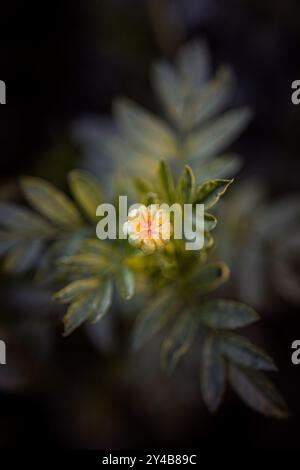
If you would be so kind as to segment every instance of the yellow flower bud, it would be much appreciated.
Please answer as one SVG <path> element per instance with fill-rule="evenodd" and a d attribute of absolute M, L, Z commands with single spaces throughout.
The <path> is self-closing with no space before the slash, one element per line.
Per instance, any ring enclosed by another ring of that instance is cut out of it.
<path fill-rule="evenodd" d="M 124 233 L 128 236 L 128 240 L 130 244 L 141 249 L 145 253 L 152 253 L 157 249 L 162 249 L 170 239 L 172 228 L 171 226 L 169 213 L 158 207 L 158 205 L 152 204 L 147 207 L 142 204 L 129 212 L 127 221 L 123 226 Z"/>

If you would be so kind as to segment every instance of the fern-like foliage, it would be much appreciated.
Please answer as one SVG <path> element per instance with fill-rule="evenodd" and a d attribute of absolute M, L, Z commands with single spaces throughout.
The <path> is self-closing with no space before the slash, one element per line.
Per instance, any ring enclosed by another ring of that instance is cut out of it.
<path fill-rule="evenodd" d="M 220 117 L 214 117 L 224 106 L 231 83 L 231 73 L 222 68 L 208 85 L 204 85 L 200 70 L 191 65 L 203 59 L 203 46 L 194 43 L 180 51 L 176 68 L 165 63 L 158 63 L 154 69 L 154 82 L 171 124 L 167 124 L 129 101 L 116 101 L 115 112 L 121 129 L 120 134 L 106 142 L 107 149 L 122 156 L 132 171 L 125 180 L 128 190 L 136 200 L 145 204 L 158 203 L 205 204 L 205 247 L 199 251 L 186 251 L 185 240 L 171 240 L 164 249 L 147 255 L 124 240 L 100 241 L 95 234 L 96 208 L 104 199 L 100 184 L 93 176 L 82 170 L 73 170 L 69 176 L 70 198 L 51 184 L 39 178 L 26 177 L 21 179 L 21 187 L 25 198 L 32 209 L 26 209 L 9 202 L 0 202 L 1 230 L 0 248 L 6 270 L 18 273 L 35 269 L 39 280 L 60 284 L 60 289 L 54 296 L 54 300 L 68 305 L 64 320 L 65 334 L 69 334 L 86 321 L 97 322 L 108 312 L 116 290 L 126 300 L 130 300 L 137 290 L 142 298 L 141 313 L 136 317 L 132 337 L 133 348 L 140 348 L 158 333 L 162 334 L 161 359 L 163 368 L 172 371 L 183 356 L 188 353 L 195 343 L 201 346 L 199 362 L 202 396 L 209 409 L 214 412 L 221 403 L 227 381 L 250 407 L 267 415 L 282 417 L 287 416 L 287 409 L 284 401 L 264 372 L 276 370 L 273 360 L 266 353 L 235 331 L 258 321 L 258 314 L 248 306 L 237 302 L 213 298 L 212 293 L 228 279 L 230 269 L 220 260 L 209 261 L 214 245 L 213 231 L 217 223 L 214 211 L 216 205 L 232 183 L 231 179 L 218 178 L 208 179 L 208 167 L 204 165 L 235 138 L 249 120 L 248 110 L 227 111 Z M 230 159 L 220 156 L 212 162 L 222 171 Z"/>
<path fill-rule="evenodd" d="M 206 78 L 209 67 L 209 55 L 204 43 L 193 42 L 180 49 L 175 64 L 159 61 L 152 68 L 151 75 L 154 90 L 163 107 L 165 119 L 156 116 L 137 104 L 125 98 L 115 99 L 113 107 L 113 114 L 119 130 L 116 134 L 107 138 L 103 135 L 105 153 L 121 166 L 123 174 L 126 168 L 129 175 L 146 173 L 153 175 L 155 167 L 162 155 L 170 162 L 175 171 L 181 168 L 184 163 L 192 166 L 196 179 L 222 178 L 232 176 L 241 165 L 238 155 L 224 152 L 248 124 L 251 117 L 251 111 L 247 107 L 223 111 L 228 105 L 234 86 L 233 74 L 229 67 L 223 66 L 217 71 L 212 79 L 207 83 Z"/>

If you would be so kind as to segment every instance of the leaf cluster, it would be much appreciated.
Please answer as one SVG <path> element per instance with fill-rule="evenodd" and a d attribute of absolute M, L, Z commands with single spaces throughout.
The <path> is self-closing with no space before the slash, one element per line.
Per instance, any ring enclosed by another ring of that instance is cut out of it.
<path fill-rule="evenodd" d="M 287 416 L 286 404 L 264 372 L 276 369 L 273 360 L 265 353 L 235 331 L 258 320 L 258 314 L 244 304 L 226 300 L 214 300 L 212 294 L 228 279 L 229 270 L 224 262 L 209 259 L 215 244 L 212 233 L 218 223 L 214 209 L 233 181 L 224 177 L 224 170 L 235 167 L 236 157 L 226 157 L 218 154 L 235 139 L 247 123 L 250 115 L 247 109 L 228 111 L 217 117 L 227 101 L 232 84 L 232 78 L 229 70 L 223 67 L 208 84 L 204 84 L 201 70 L 194 65 L 204 60 L 203 45 L 194 43 L 180 50 L 175 66 L 160 61 L 153 69 L 154 87 L 163 104 L 167 120 L 160 119 L 128 100 L 117 100 L 114 109 L 120 132 L 105 143 L 108 154 L 123 159 L 132 171 L 124 180 L 127 191 L 133 194 L 137 201 L 147 204 L 156 203 L 205 204 L 204 247 L 199 251 L 186 251 L 185 240 L 171 240 L 164 250 L 147 255 L 128 244 L 127 240 L 101 241 L 95 237 L 96 207 L 104 201 L 101 186 L 94 176 L 82 170 L 73 170 L 68 178 L 71 197 L 41 178 L 25 177 L 21 179 L 21 189 L 30 209 L 8 202 L 0 202 L 0 249 L 4 259 L 4 267 L 11 272 L 36 271 L 38 280 L 61 286 L 54 296 L 55 301 L 68 305 L 64 319 L 64 331 L 67 336 L 85 322 L 97 322 L 107 314 L 116 293 L 125 300 L 130 300 L 136 292 L 142 292 L 143 302 L 133 327 L 132 342 L 134 348 L 140 348 L 156 334 L 162 334 L 161 356 L 162 366 L 169 371 L 173 370 L 181 358 L 189 352 L 196 343 L 202 347 L 198 364 L 203 399 L 211 411 L 215 411 L 221 402 L 227 381 L 249 406 L 262 413 L 278 417 Z"/>

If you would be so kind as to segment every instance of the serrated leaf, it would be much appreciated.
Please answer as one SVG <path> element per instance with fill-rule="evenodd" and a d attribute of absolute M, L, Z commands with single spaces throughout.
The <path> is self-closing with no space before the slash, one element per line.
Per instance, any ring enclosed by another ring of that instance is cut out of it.
<path fill-rule="evenodd" d="M 254 369 L 273 370 L 277 370 L 272 358 L 259 348 L 251 343 L 248 339 L 238 335 L 229 334 L 221 336 L 219 339 L 220 348 L 223 354 L 231 361 L 241 366 L 250 368 Z"/>
<path fill-rule="evenodd" d="M 225 263 L 221 262 L 212 262 L 200 267 L 191 275 L 189 282 L 194 284 L 199 292 L 203 295 L 216 289 L 228 280 L 229 274 L 229 269 Z"/>
<path fill-rule="evenodd" d="M 35 263 L 38 259 L 44 247 L 43 241 L 38 239 L 25 242 L 21 242 L 10 251 L 6 256 L 4 262 L 4 269 L 9 272 L 17 274 L 22 273 L 30 269 Z"/>
<path fill-rule="evenodd" d="M 50 183 L 40 178 L 32 177 L 23 177 L 21 180 L 21 184 L 24 195 L 29 203 L 39 212 L 53 223 L 62 226 L 77 226 L 81 224 L 82 220 L 80 215 L 73 203 L 65 194 Z"/>
<path fill-rule="evenodd" d="M 103 285 L 99 294 L 100 298 L 99 304 L 95 310 L 92 314 L 89 319 L 92 323 L 95 323 L 102 319 L 107 312 L 112 302 L 113 286 L 112 281 L 108 280 Z"/>
<path fill-rule="evenodd" d="M 166 160 L 161 160 L 158 171 L 158 175 L 160 187 L 161 191 L 167 202 L 171 204 L 174 202 L 175 198 L 175 186 L 173 177 L 172 172 Z"/>
<path fill-rule="evenodd" d="M 82 170 L 72 170 L 68 175 L 71 192 L 81 208 L 82 208 L 87 216 L 92 220 L 96 220 L 96 210 L 99 204 L 101 204 L 103 197 L 100 187 L 100 183 L 91 175 L 87 172 Z"/>
<path fill-rule="evenodd" d="M 61 303 L 69 303 L 79 297 L 84 293 L 99 288 L 100 284 L 99 278 L 93 278 L 83 279 L 75 281 L 69 284 L 58 292 L 54 294 L 53 299 L 54 300 Z"/>
<path fill-rule="evenodd" d="M 135 286 L 135 281 L 134 276 L 132 272 L 129 268 L 125 267 L 122 267 L 119 272 L 116 280 L 118 289 L 122 297 L 127 300 L 131 299 L 134 294 Z"/>
<path fill-rule="evenodd" d="M 187 165 L 186 165 L 182 175 L 179 180 L 178 185 L 179 198 L 181 203 L 183 204 L 188 203 L 186 204 L 192 203 L 195 197 L 195 178 L 192 169 Z"/>
<path fill-rule="evenodd" d="M 214 300 L 205 303 L 202 305 L 200 310 L 201 320 L 204 324 L 212 328 L 229 329 L 239 328 L 244 327 L 258 320 L 259 318 L 258 314 L 251 308 L 241 303 L 227 300 Z"/>
<path fill-rule="evenodd" d="M 200 379 L 202 395 L 205 403 L 209 410 L 212 412 L 216 411 L 222 400 L 224 392 L 225 386 L 226 374 L 224 361 L 218 349 L 217 343 L 213 335 L 207 335 L 203 342 L 201 361 Z"/>
<path fill-rule="evenodd" d="M 51 228 L 47 221 L 43 219 L 38 215 L 26 208 L 21 207 L 13 203 L 5 201 L 0 201 L 0 225 L 9 229 L 18 231 L 23 233 L 28 231 L 32 232 L 47 233 Z"/>
<path fill-rule="evenodd" d="M 189 349 L 195 336 L 197 330 L 198 320 L 197 316 L 195 312 L 185 311 L 179 317 L 164 340 L 162 345 L 161 354 L 162 366 L 171 372 L 175 367 L 178 361 Z"/>
<path fill-rule="evenodd" d="M 70 305 L 64 318 L 64 335 L 66 336 L 73 332 L 77 328 L 93 314 L 96 310 L 99 304 L 100 298 L 100 294 L 93 291 L 80 297 L 80 298 Z"/>
<path fill-rule="evenodd" d="M 253 409 L 265 415 L 280 418 L 285 418 L 289 415 L 286 403 L 272 382 L 268 378 L 266 375 L 258 371 L 253 371 L 235 366 L 231 364 L 229 368 L 229 379 L 231 386 L 234 390 L 247 405 Z"/>
<path fill-rule="evenodd" d="M 198 188 L 196 196 L 195 203 L 201 204 L 205 204 L 206 209 L 213 207 L 224 194 L 227 190 L 230 184 L 232 184 L 233 180 L 219 179 L 211 180 L 204 183 Z"/>
<path fill-rule="evenodd" d="M 124 137 L 151 155 L 158 157 L 162 155 L 168 155 L 172 156 L 176 155 L 177 151 L 176 139 L 172 131 L 164 121 L 158 118 L 137 104 L 127 99 L 120 99 L 115 102 L 114 107 L 116 118 L 123 132 Z"/>
<path fill-rule="evenodd" d="M 193 162 L 202 163 L 222 151 L 233 142 L 248 124 L 252 115 L 248 109 L 237 109 L 228 111 L 218 118 L 204 127 L 191 133 L 187 140 L 187 146 L 188 158 Z"/>
<path fill-rule="evenodd" d="M 169 293 L 165 293 L 152 301 L 147 309 L 137 317 L 134 325 L 132 343 L 134 349 L 137 349 L 146 343 L 152 337 L 166 326 L 173 312 L 174 304 L 174 297 L 172 298 Z"/>

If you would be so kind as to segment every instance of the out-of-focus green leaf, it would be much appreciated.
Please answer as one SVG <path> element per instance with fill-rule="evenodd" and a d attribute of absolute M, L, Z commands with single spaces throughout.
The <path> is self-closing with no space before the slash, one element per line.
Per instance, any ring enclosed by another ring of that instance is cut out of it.
<path fill-rule="evenodd" d="M 292 194 L 284 197 L 280 197 L 280 200 L 275 201 L 268 205 L 266 209 L 259 214 L 259 218 L 257 226 L 257 230 L 262 237 L 273 240 L 281 237 L 286 238 L 286 230 L 292 231 L 299 227 L 300 213 L 300 194 Z"/>
<path fill-rule="evenodd" d="M 113 271 L 115 268 L 115 264 L 104 257 L 97 256 L 89 254 L 79 254 L 74 256 L 64 257 L 60 258 L 58 262 L 60 266 L 64 267 L 66 271 L 70 272 L 74 272 L 90 274 L 102 274 Z"/>
<path fill-rule="evenodd" d="M 152 187 L 148 182 L 141 178 L 138 178 L 138 177 L 134 179 L 134 183 L 137 190 L 139 194 L 144 195 L 145 195 L 148 193 L 154 192 Z"/>
<path fill-rule="evenodd" d="M 204 245 L 203 249 L 206 250 L 208 250 L 210 253 L 210 250 L 214 247 L 215 243 L 214 239 L 211 234 L 207 231 L 205 231 L 204 236 Z"/>
<path fill-rule="evenodd" d="M 51 226 L 43 219 L 38 215 L 26 208 L 24 208 L 10 202 L 2 201 L 0 203 L 0 225 L 8 229 L 24 233 L 29 231 L 34 232 L 42 233 L 46 233 L 51 230 Z"/>
<path fill-rule="evenodd" d="M 160 157 L 163 155 L 174 156 L 177 152 L 177 143 L 172 131 L 163 120 L 160 119 L 150 113 L 137 104 L 125 99 L 120 99 L 115 102 L 114 109 L 117 120 L 123 132 L 125 137 L 148 152 L 150 156 L 153 154 Z"/>
<path fill-rule="evenodd" d="M 187 140 L 188 158 L 193 162 L 202 163 L 222 151 L 234 141 L 245 127 L 247 126 L 252 115 L 248 109 L 229 110 L 219 118 L 190 134 Z"/>
<path fill-rule="evenodd" d="M 164 61 L 160 61 L 155 64 L 152 70 L 152 79 L 154 90 L 162 102 L 170 118 L 177 124 L 179 123 L 182 118 L 183 104 L 183 93 L 181 80 L 179 75 L 173 66 Z"/>
<path fill-rule="evenodd" d="M 211 66 L 210 59 L 210 55 L 206 43 L 203 41 L 195 40 L 183 45 L 180 49 L 179 49 L 176 60 L 179 72 L 186 87 L 191 88 L 195 92 L 200 90 L 202 86 L 209 78 Z"/>
<path fill-rule="evenodd" d="M 204 183 L 198 188 L 195 202 L 199 204 L 205 204 L 206 209 L 213 207 L 217 203 L 221 196 L 223 196 L 231 183 L 234 181 L 232 180 L 216 179 L 218 180 L 214 180 L 208 181 Z"/>
<path fill-rule="evenodd" d="M 64 335 L 66 336 L 73 332 L 77 328 L 85 321 L 91 317 L 96 310 L 99 304 L 100 298 L 100 294 L 94 291 L 83 295 L 77 300 L 70 305 L 64 318 Z"/>
<path fill-rule="evenodd" d="M 63 227 L 70 226 L 77 226 L 81 224 L 82 220 L 80 215 L 72 201 L 62 192 L 50 183 L 40 178 L 34 177 L 23 177 L 21 180 L 21 184 L 23 192 L 28 202 L 39 212 L 51 221 L 56 224 Z"/>
<path fill-rule="evenodd" d="M 209 301 L 202 305 L 200 311 L 202 323 L 212 328 L 231 329 L 244 327 L 258 320 L 259 318 L 258 314 L 251 308 L 241 303 L 227 300 L 212 300 L 214 301 Z"/>
<path fill-rule="evenodd" d="M 42 240 L 37 239 L 35 240 L 27 241 L 20 243 L 12 250 L 6 255 L 4 263 L 4 269 L 9 272 L 17 274 L 22 273 L 30 269 L 35 263 L 38 259 L 44 247 L 44 244 Z"/>
<path fill-rule="evenodd" d="M 159 167 L 158 174 L 160 189 L 166 201 L 167 202 L 171 204 L 174 202 L 175 198 L 175 187 L 172 172 L 168 164 L 165 160 L 161 160 Z"/>
<path fill-rule="evenodd" d="M 119 291 L 121 295 L 124 299 L 129 300 L 134 295 L 135 283 L 134 275 L 130 269 L 126 267 L 122 267 L 118 273 L 116 280 L 117 286 Z"/>
<path fill-rule="evenodd" d="M 143 345 L 154 335 L 163 329 L 170 319 L 173 312 L 174 304 L 174 295 L 172 298 L 169 292 L 161 295 L 157 298 L 153 300 L 147 309 L 137 317 L 134 327 L 132 344 L 134 349 L 137 349 Z"/>
<path fill-rule="evenodd" d="M 100 183 L 91 175 L 87 172 L 82 170 L 73 170 L 68 174 L 69 179 L 69 183 L 73 196 L 89 218 L 92 220 L 96 220 L 96 210 L 98 206 L 103 200 L 103 196 L 100 187 Z"/>
<path fill-rule="evenodd" d="M 181 203 L 184 204 L 188 204 L 192 203 L 195 197 L 195 178 L 192 169 L 187 165 L 186 165 L 183 173 L 179 180 L 178 185 L 179 198 Z"/>
<path fill-rule="evenodd" d="M 208 334 L 204 339 L 201 360 L 200 378 L 202 395 L 205 403 L 210 411 L 212 412 L 216 411 L 222 400 L 224 394 L 226 374 L 224 361 L 219 351 L 217 342 L 212 334 Z"/>
<path fill-rule="evenodd" d="M 211 161 L 207 162 L 195 169 L 195 173 L 196 181 L 199 181 L 215 179 L 226 178 L 230 177 L 238 172 L 242 166 L 242 162 L 241 158 L 237 155 L 233 154 L 225 154 L 215 158 Z"/>
<path fill-rule="evenodd" d="M 216 289 L 225 282 L 226 282 L 229 276 L 229 269 L 225 263 L 221 262 L 212 262 L 202 266 L 201 266 L 194 272 L 189 280 L 189 282 L 194 284 L 199 292 L 203 295 Z"/>
<path fill-rule="evenodd" d="M 117 248 L 111 243 L 107 240 L 102 240 L 89 238 L 89 239 L 84 240 L 81 246 L 81 250 L 83 254 L 87 254 L 105 257 L 113 262 L 120 263 L 120 254 Z"/>
<path fill-rule="evenodd" d="M 53 297 L 54 300 L 61 303 L 69 303 L 79 297 L 84 293 L 94 290 L 100 286 L 100 279 L 95 277 L 92 278 L 82 279 L 71 283 L 56 293 Z"/>
<path fill-rule="evenodd" d="M 99 303 L 96 308 L 93 312 L 89 319 L 92 323 L 95 323 L 102 319 L 107 312 L 112 302 L 113 287 L 112 280 L 108 280 L 101 286 L 100 299 Z"/>
<path fill-rule="evenodd" d="M 274 283 L 278 290 L 284 298 L 296 303 L 300 303 L 300 274 L 297 270 L 292 268 L 292 266 L 299 266 L 300 262 L 300 224 L 299 229 L 292 234 L 291 234 L 281 243 L 279 248 L 277 249 L 276 258 L 274 262 L 274 270 L 273 275 Z"/>
<path fill-rule="evenodd" d="M 231 361 L 239 365 L 250 368 L 254 369 L 273 370 L 277 370 L 275 365 L 273 359 L 260 349 L 245 338 L 241 336 L 232 334 L 227 334 L 219 338 L 220 346 L 223 354 Z"/>
<path fill-rule="evenodd" d="M 13 233 L 8 232 L 0 231 L 0 257 L 12 248 L 17 244 L 18 244 L 18 240 Z"/>
<path fill-rule="evenodd" d="M 190 102 L 189 116 L 191 114 L 191 122 L 195 125 L 203 122 L 211 118 L 223 109 L 229 99 L 233 86 L 232 72 L 226 67 L 222 67 L 218 72 L 214 79 L 209 82 L 194 98 L 193 102 Z"/>
<path fill-rule="evenodd" d="M 253 409 L 265 415 L 280 418 L 285 418 L 289 415 L 286 403 L 272 382 L 268 379 L 266 375 L 260 372 L 238 367 L 231 364 L 229 368 L 229 380 L 231 385 L 234 390 L 247 405 Z"/>
<path fill-rule="evenodd" d="M 198 320 L 197 315 L 191 311 L 184 311 L 179 317 L 164 340 L 161 351 L 161 358 L 163 367 L 170 371 L 172 371 L 181 357 L 189 350 L 195 336 L 197 330 Z"/>
<path fill-rule="evenodd" d="M 215 228 L 217 224 L 217 220 L 216 217 L 209 213 L 205 213 L 204 216 L 204 228 L 206 231 L 210 231 L 214 229 Z"/>

